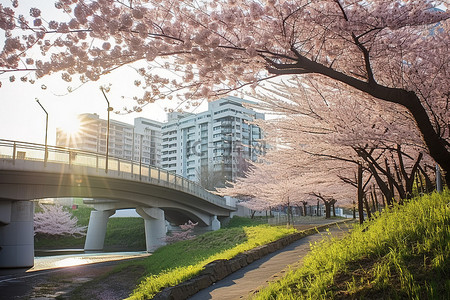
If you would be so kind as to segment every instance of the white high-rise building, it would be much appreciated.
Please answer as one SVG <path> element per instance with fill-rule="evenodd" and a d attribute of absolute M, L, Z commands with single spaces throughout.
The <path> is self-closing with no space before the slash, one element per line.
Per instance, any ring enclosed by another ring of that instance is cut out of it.
<path fill-rule="evenodd" d="M 114 120 L 110 120 L 109 133 L 109 157 L 121 158 L 155 166 L 160 166 L 161 158 L 161 129 L 162 123 L 144 118 L 136 118 L 133 125 Z M 100 153 L 106 153 L 107 120 L 100 119 L 97 114 L 82 114 L 77 117 L 80 123 L 80 130 L 75 134 L 69 135 L 61 129 L 57 129 L 56 140 L 56 145 Z"/>
<path fill-rule="evenodd" d="M 255 119 L 264 119 L 264 114 L 258 113 L 251 109 L 245 108 L 242 104 L 249 101 L 235 97 L 230 96 L 208 103 L 208 110 L 197 114 L 173 112 L 168 115 L 168 122 L 162 125 L 162 167 L 185 177 L 191 180 L 199 182 L 207 188 L 211 188 L 223 185 L 225 181 L 232 181 L 246 170 L 246 159 L 256 160 L 258 156 L 264 149 L 260 141 L 262 134 L 260 128 L 249 123 Z"/>
<path fill-rule="evenodd" d="M 134 119 L 134 153 L 133 160 L 137 161 L 139 157 L 142 157 L 142 163 L 154 166 L 161 167 L 161 130 L 163 123 L 145 118 L 140 117 Z"/>

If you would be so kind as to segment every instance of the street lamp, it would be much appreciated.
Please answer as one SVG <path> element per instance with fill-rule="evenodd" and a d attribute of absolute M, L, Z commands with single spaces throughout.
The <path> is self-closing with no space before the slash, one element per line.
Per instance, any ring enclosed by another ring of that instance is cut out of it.
<path fill-rule="evenodd" d="M 48 148 L 47 144 L 48 128 L 48 113 L 39 101 L 39 99 L 37 98 L 35 98 L 36 101 L 43 110 L 45 112 L 46 116 L 46 123 L 45 140 L 45 147 L 44 162 L 44 166 L 46 166 L 48 158 Z"/>
<path fill-rule="evenodd" d="M 108 166 L 109 148 L 109 136 L 110 118 L 110 111 L 114 110 L 113 109 L 110 105 L 109 100 L 108 100 L 103 88 L 102 86 L 101 88 L 100 88 L 106 100 L 108 105 L 107 110 L 107 127 L 106 146 L 106 156 L 105 169 L 105 173 L 109 172 L 108 171 Z"/>

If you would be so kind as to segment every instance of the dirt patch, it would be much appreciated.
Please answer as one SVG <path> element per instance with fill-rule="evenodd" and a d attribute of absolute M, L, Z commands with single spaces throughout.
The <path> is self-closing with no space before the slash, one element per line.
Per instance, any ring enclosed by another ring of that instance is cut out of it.
<path fill-rule="evenodd" d="M 117 272 L 111 272 L 106 270 L 100 275 L 78 287 L 73 290 L 67 295 L 67 299 L 81 299 L 104 300 L 111 300 L 127 298 L 135 288 L 139 281 L 145 273 L 145 268 L 141 266 L 128 266 Z"/>
<path fill-rule="evenodd" d="M 358 299 L 362 298 L 367 299 L 383 299 L 383 294 L 378 294 L 369 283 L 373 278 L 371 270 L 378 260 L 371 258 L 362 258 L 362 259 L 349 263 L 346 270 L 335 275 L 334 280 L 334 285 L 330 289 L 335 291 L 335 299 Z M 354 283 L 353 291 L 348 291 L 350 283 Z M 370 296 L 367 294 L 367 290 L 371 290 Z"/>
<path fill-rule="evenodd" d="M 87 282 L 88 282 L 101 275 L 112 270 L 114 266 L 110 265 L 98 266 L 94 266 L 86 266 L 72 267 L 51 272 L 46 272 L 39 276 L 33 277 L 27 284 L 31 286 L 31 292 L 23 299 L 66 299 L 68 294 L 78 287 Z"/>
<path fill-rule="evenodd" d="M 374 258 L 365 258 L 349 263 L 346 270 L 337 274 L 334 279 L 334 284 L 331 288 L 335 293 L 334 299 L 367 299 L 371 300 L 386 299 L 409 299 L 408 295 L 401 289 L 401 283 L 398 275 L 395 269 L 390 269 L 388 280 L 389 284 L 376 284 L 376 265 L 382 262 L 385 259 L 373 257 Z"/>
<path fill-rule="evenodd" d="M 106 299 L 110 300 L 127 298 L 132 292 L 136 285 L 143 276 L 145 272 L 144 267 L 138 266 L 128 266 L 117 272 L 114 272 L 115 267 L 121 261 L 109 261 L 111 262 L 96 263 L 58 269 L 51 269 L 26 273 L 17 276 L 16 280 L 8 281 L 1 288 L 0 299 L 89 299 L 91 300 Z"/>

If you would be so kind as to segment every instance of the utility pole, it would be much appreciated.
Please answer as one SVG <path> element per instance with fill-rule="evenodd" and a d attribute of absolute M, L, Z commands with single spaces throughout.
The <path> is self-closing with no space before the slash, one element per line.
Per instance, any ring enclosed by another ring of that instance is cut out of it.
<path fill-rule="evenodd" d="M 364 220 L 364 207 L 363 200 L 364 194 L 362 181 L 363 179 L 363 172 L 362 165 L 360 164 L 358 164 L 357 183 L 358 193 L 357 191 L 358 203 L 359 218 L 360 224 L 363 224 Z"/>
<path fill-rule="evenodd" d="M 113 109 L 110 105 L 109 100 L 108 100 L 103 88 L 102 86 L 101 88 L 100 88 L 104 96 L 108 106 L 107 109 L 107 126 L 106 145 L 106 154 L 105 169 L 105 173 L 108 173 L 108 167 L 109 149 L 109 143 L 110 119 L 110 111 L 114 110 Z"/>

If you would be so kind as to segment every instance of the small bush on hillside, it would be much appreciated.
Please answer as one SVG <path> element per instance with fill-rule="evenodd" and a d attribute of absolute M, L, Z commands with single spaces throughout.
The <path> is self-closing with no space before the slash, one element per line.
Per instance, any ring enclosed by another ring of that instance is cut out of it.
<path fill-rule="evenodd" d="M 198 223 L 193 223 L 190 219 L 189 222 L 179 226 L 180 227 L 182 231 L 178 232 L 173 232 L 165 238 L 166 243 L 172 243 L 180 241 L 193 239 L 196 235 L 193 235 L 193 230 L 196 225 L 198 225 Z"/>

